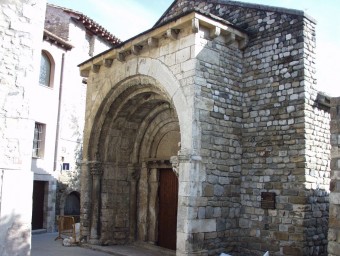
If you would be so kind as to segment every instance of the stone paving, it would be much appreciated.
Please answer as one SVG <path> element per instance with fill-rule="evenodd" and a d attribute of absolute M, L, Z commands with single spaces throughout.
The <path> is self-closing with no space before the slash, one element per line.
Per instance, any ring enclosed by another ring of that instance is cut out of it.
<path fill-rule="evenodd" d="M 62 256 L 66 255 L 79 256 L 105 256 L 109 255 L 124 256 L 156 256 L 160 255 L 169 256 L 174 256 L 175 252 L 167 250 L 164 250 L 158 247 L 154 247 L 148 246 L 148 248 L 143 247 L 134 245 L 124 246 L 101 246 L 85 245 L 81 247 L 79 246 L 73 246 L 67 247 L 62 245 L 62 240 L 55 240 L 59 233 L 44 233 L 42 234 L 38 234 L 32 235 L 32 243 L 31 256 Z"/>

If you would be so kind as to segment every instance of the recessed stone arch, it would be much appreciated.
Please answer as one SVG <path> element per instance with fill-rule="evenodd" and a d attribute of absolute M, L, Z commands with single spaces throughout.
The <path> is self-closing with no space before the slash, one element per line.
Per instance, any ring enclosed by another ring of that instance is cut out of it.
<path fill-rule="evenodd" d="M 97 84 L 98 91 L 92 93 L 93 101 L 90 108 L 85 130 L 84 151 L 84 156 L 88 163 L 90 172 L 84 172 L 83 179 L 92 187 L 86 191 L 88 196 L 89 228 L 89 236 L 90 240 L 107 244 L 120 244 L 137 240 L 157 243 L 157 181 L 159 171 L 163 168 L 171 169 L 170 157 L 177 155 L 178 151 L 184 146 L 187 152 L 192 151 L 192 115 L 187 113 L 193 113 L 192 105 L 188 103 L 179 82 L 168 68 L 161 61 L 145 58 L 136 58 L 104 70 L 102 84 Z M 118 74 L 116 68 L 125 72 L 125 77 Z M 172 149 L 166 149 L 167 144 Z M 109 74 L 112 68 L 113 74 Z"/>
<path fill-rule="evenodd" d="M 121 104 L 120 100 L 125 99 L 124 95 L 128 95 L 135 89 L 134 85 L 140 85 L 140 87 L 147 85 L 153 86 L 158 89 L 160 94 L 165 97 L 168 101 L 178 113 L 178 118 L 181 129 L 181 134 L 187 136 L 181 136 L 181 144 L 182 148 L 191 151 L 193 143 L 192 140 L 192 134 L 195 133 L 192 124 L 193 112 L 193 99 L 188 100 L 181 86 L 179 82 L 167 66 L 159 60 L 139 57 L 130 60 L 117 66 L 113 65 L 110 69 L 106 70 L 104 85 L 96 94 L 91 97 L 96 98 L 92 104 L 91 113 L 87 118 L 89 119 L 86 127 L 87 133 L 84 139 L 84 159 L 90 161 L 96 159 L 98 154 L 98 142 L 104 122 L 108 114 L 112 114 L 109 109 L 115 109 L 117 105 Z M 111 75 L 110 71 L 113 67 L 115 69 Z"/>

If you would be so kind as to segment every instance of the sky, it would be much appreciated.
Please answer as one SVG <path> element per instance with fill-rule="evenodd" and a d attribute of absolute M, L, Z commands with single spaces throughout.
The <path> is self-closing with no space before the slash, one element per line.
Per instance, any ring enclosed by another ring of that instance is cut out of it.
<path fill-rule="evenodd" d="M 317 89 L 333 97 L 340 97 L 340 71 L 340 40 L 340 0 L 237 0 L 241 2 L 260 4 L 293 9 L 302 10 L 317 21 L 316 32 L 316 75 L 318 84 Z M 120 39 L 124 41 L 152 27 L 174 0 L 47 0 L 48 3 L 72 9 L 82 13 L 98 23 Z"/>

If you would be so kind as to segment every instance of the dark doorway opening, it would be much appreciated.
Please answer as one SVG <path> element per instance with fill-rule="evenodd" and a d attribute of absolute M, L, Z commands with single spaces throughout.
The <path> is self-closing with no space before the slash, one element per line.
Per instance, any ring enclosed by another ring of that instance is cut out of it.
<path fill-rule="evenodd" d="M 43 181 L 34 181 L 33 189 L 33 193 L 32 214 L 32 230 L 43 229 L 44 227 L 44 210 L 45 190 L 45 186 L 47 182 Z"/>
<path fill-rule="evenodd" d="M 64 209 L 64 215 L 72 215 L 76 216 L 80 215 L 80 196 L 78 192 L 72 192 L 66 197 Z"/>
<path fill-rule="evenodd" d="M 177 222 L 178 193 L 178 179 L 176 175 L 172 169 L 161 169 L 160 171 L 159 180 L 160 184 L 159 189 L 159 204 L 158 243 L 159 246 L 173 250 L 176 250 L 176 244 Z"/>

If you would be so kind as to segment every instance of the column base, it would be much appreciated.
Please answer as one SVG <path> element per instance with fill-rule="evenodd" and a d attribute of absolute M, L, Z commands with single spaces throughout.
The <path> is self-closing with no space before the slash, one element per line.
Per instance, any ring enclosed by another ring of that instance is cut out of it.
<path fill-rule="evenodd" d="M 88 242 L 89 244 L 94 245 L 101 245 L 101 241 L 98 239 L 92 239 L 94 238 L 88 240 Z"/>

